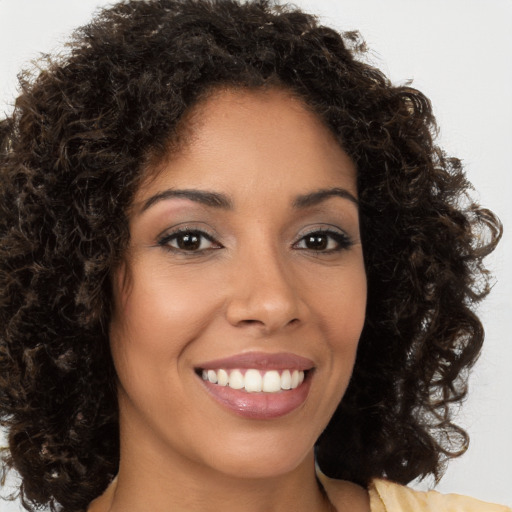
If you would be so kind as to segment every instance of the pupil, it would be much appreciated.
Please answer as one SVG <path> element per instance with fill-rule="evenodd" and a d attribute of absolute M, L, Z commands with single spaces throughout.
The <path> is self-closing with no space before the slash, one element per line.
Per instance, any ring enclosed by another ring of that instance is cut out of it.
<path fill-rule="evenodd" d="M 311 249 L 318 250 L 323 250 L 327 248 L 327 237 L 324 235 L 311 235 L 307 237 L 306 243 L 307 247 Z"/>
<path fill-rule="evenodd" d="M 185 234 L 178 238 L 178 245 L 180 249 L 189 250 L 194 250 L 200 248 L 200 237 L 195 234 L 191 233 L 189 234 Z"/>

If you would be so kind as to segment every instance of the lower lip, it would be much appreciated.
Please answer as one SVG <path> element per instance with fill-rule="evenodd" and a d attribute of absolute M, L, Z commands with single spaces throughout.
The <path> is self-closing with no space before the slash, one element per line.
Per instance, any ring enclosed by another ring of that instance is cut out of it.
<path fill-rule="evenodd" d="M 308 395 L 310 389 L 312 374 L 310 370 L 300 386 L 294 389 L 271 393 L 256 392 L 252 393 L 234 389 L 227 386 L 220 386 L 201 379 L 203 384 L 214 399 L 222 405 L 241 416 L 252 419 L 269 419 L 278 418 L 288 414 L 299 408 L 305 401 Z"/>

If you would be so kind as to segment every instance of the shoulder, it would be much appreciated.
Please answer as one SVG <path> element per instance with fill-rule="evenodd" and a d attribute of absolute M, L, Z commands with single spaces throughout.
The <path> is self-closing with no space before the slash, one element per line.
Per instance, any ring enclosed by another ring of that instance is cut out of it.
<path fill-rule="evenodd" d="M 369 486 L 369 491 L 371 507 L 371 512 L 403 512 L 407 511 L 428 512 L 512 512 L 510 508 L 505 506 L 486 503 L 476 499 L 456 494 L 444 494 L 434 491 L 422 492 L 382 479 L 374 479 Z"/>
<path fill-rule="evenodd" d="M 476 499 L 460 495 L 450 494 L 445 495 L 435 491 L 422 492 L 384 479 L 373 479 L 368 488 L 370 512 L 512 512 L 512 508 L 505 506 L 486 503 Z M 320 480 L 333 505 L 339 510 L 345 510 L 347 491 L 356 486 L 347 482 L 331 479 L 322 474 Z"/>

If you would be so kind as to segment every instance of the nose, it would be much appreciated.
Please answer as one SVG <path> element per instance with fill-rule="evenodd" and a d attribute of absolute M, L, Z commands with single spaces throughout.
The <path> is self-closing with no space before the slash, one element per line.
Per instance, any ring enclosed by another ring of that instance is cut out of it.
<path fill-rule="evenodd" d="M 297 292 L 297 284 L 289 267 L 271 250 L 264 252 L 260 250 L 253 257 L 241 258 L 235 265 L 236 269 L 232 274 L 232 286 L 226 313 L 228 321 L 235 327 L 245 327 L 252 326 L 267 335 L 303 321 L 304 317 L 304 306 Z"/>

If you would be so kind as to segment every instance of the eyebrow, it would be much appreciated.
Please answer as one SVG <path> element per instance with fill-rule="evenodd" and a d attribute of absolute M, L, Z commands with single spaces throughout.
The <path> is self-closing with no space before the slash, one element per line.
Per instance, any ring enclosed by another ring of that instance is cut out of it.
<path fill-rule="evenodd" d="M 150 197 L 143 205 L 140 211 L 142 213 L 157 203 L 168 199 L 179 198 L 184 198 L 211 207 L 229 210 L 233 209 L 233 203 L 226 195 L 216 192 L 187 189 L 175 190 L 177 189 L 168 189 Z M 292 203 L 293 208 L 298 209 L 303 209 L 317 205 L 331 197 L 340 197 L 348 200 L 358 206 L 358 201 L 355 196 L 345 189 L 341 188 L 331 188 L 329 189 L 322 189 L 306 194 L 297 196 Z"/>
<path fill-rule="evenodd" d="M 211 207 L 224 209 L 228 210 L 233 208 L 233 204 L 229 198 L 223 194 L 215 192 L 196 190 L 187 190 L 189 189 L 178 190 L 168 189 L 157 194 L 149 198 L 142 207 L 140 213 L 144 212 L 155 204 L 161 201 L 174 198 L 184 198 Z"/>
<path fill-rule="evenodd" d="M 359 202 L 355 196 L 347 190 L 342 188 L 331 188 L 329 189 L 322 189 L 303 195 L 297 196 L 293 203 L 293 207 L 297 209 L 302 209 L 317 205 L 331 197 L 340 197 L 348 200 L 352 202 L 357 206 L 359 206 Z"/>

